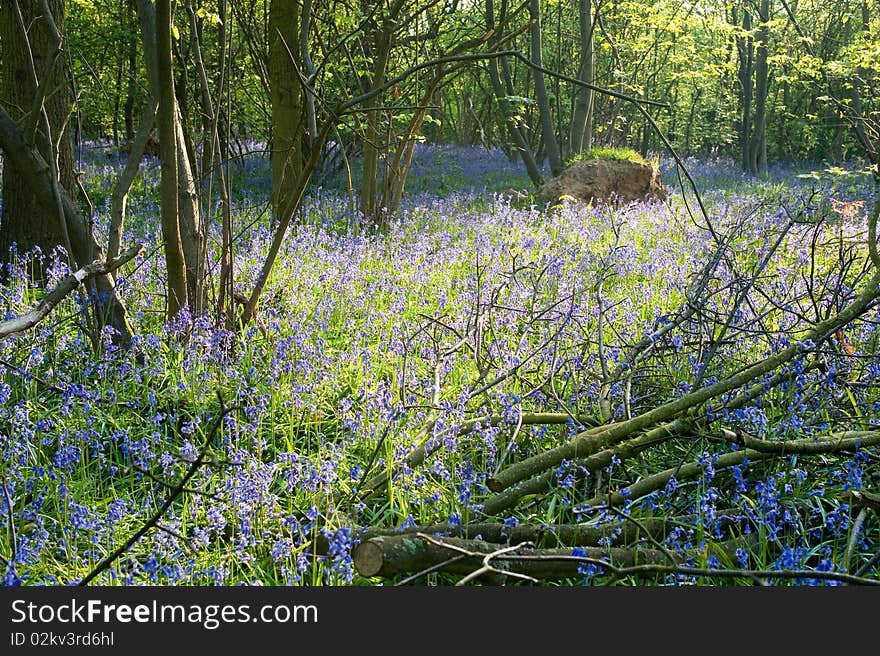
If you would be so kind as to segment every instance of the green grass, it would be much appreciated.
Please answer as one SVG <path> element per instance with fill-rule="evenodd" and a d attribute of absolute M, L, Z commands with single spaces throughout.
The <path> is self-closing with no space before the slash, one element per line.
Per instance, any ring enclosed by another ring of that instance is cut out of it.
<path fill-rule="evenodd" d="M 603 159 L 607 159 L 621 161 L 627 161 L 642 164 L 647 164 L 651 163 L 634 150 L 630 148 L 602 147 L 596 147 L 573 156 L 567 163 L 568 166 L 576 162 Z"/>

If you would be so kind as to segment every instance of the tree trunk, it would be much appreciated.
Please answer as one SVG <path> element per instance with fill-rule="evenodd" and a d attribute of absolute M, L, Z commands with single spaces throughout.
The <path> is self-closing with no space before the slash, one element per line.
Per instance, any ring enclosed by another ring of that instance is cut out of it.
<path fill-rule="evenodd" d="M 755 103 L 754 124 L 750 147 L 750 171 L 756 175 L 764 175 L 767 171 L 767 150 L 766 127 L 767 102 L 769 87 L 768 43 L 769 39 L 769 0 L 761 0 L 759 19 L 761 24 L 757 34 L 758 42 L 755 58 Z"/>
<path fill-rule="evenodd" d="M 206 237 L 200 216 L 198 198 L 177 101 L 177 95 L 173 93 L 168 100 L 170 104 L 170 119 L 173 123 L 171 134 L 163 139 L 161 127 L 159 131 L 163 165 L 166 159 L 175 157 L 174 170 L 177 188 L 175 192 L 176 201 L 175 220 L 177 228 L 167 225 L 168 230 L 175 230 L 178 236 L 179 250 L 183 257 L 184 277 L 187 290 L 185 300 L 194 314 L 203 313 L 206 299 L 205 285 Z M 145 61 L 152 91 L 159 100 L 161 113 L 162 96 L 159 87 L 158 27 L 156 10 L 150 0 L 137 0 L 137 8 L 142 32 Z M 171 284 L 179 285 L 180 280 L 172 280 L 169 270 L 169 297 Z M 171 66 L 171 91 L 174 91 L 173 60 Z M 176 259 L 176 254 L 171 253 L 172 260 Z M 171 246 L 172 250 L 177 251 L 177 247 Z M 171 203 L 169 188 L 168 198 Z"/>
<path fill-rule="evenodd" d="M 364 104 L 364 131 L 362 142 L 363 169 L 360 200 L 362 214 L 367 221 L 381 221 L 379 203 L 379 181 L 380 157 L 383 149 L 382 145 L 385 140 L 381 130 L 382 114 L 378 109 L 383 103 L 383 93 L 371 97 Z M 369 38 L 372 52 L 373 66 L 367 88 L 376 88 L 385 83 L 390 56 L 394 14 L 389 14 L 375 26 Z"/>
<path fill-rule="evenodd" d="M 0 4 L 0 78 L 0 102 L 14 120 L 25 127 L 43 158 L 53 166 L 57 161 L 57 176 L 62 188 L 73 197 L 75 187 L 73 147 L 70 131 L 65 126 L 72 107 L 67 69 L 59 60 L 51 63 L 52 36 L 38 1 L 17 3 L 7 2 Z M 2 191 L 2 217 L 0 221 L 0 262 L 8 261 L 13 243 L 20 254 L 38 247 L 44 257 L 49 257 L 54 248 L 67 245 L 58 225 L 41 209 L 39 200 L 25 183 L 22 172 L 17 170 L 13 160 L 6 159 Z M 63 32 L 65 6 L 61 0 L 53 0 L 48 3 L 58 29 Z M 35 102 L 38 84 L 48 91 L 43 100 L 43 120 L 38 116 L 29 115 Z M 37 257 L 31 274 L 35 283 L 44 281 L 44 265 Z"/>
<path fill-rule="evenodd" d="M 136 97 L 138 83 L 137 50 L 136 42 L 133 37 L 128 46 L 128 80 L 125 103 L 124 104 L 124 115 L 126 146 L 127 147 L 131 144 L 135 137 L 134 115 L 135 95 Z"/>
<path fill-rule="evenodd" d="M 543 182 L 543 178 L 521 127 L 510 122 L 505 114 L 504 120 L 507 126 L 509 135 L 514 148 L 521 158 L 526 168 L 527 174 L 537 189 Z M 499 62 L 497 58 L 492 58 L 489 62 L 490 81 L 496 102 L 501 102 L 507 96 L 513 95 L 509 77 L 505 75 L 505 80 L 502 80 L 503 62 Z M 487 31 L 492 31 L 496 28 L 493 0 L 485 0 L 485 18 Z"/>
<path fill-rule="evenodd" d="M 100 257 L 100 250 L 90 230 L 86 219 L 68 193 L 59 186 L 52 167 L 32 144 L 28 143 L 26 133 L 0 105 L 0 148 L 4 153 L 5 176 L 12 170 L 21 187 L 29 192 L 39 205 L 37 214 L 50 222 L 55 235 L 67 234 L 77 266 L 86 266 Z M 94 309 L 99 327 L 110 326 L 117 331 L 113 341 L 122 346 L 130 344 L 132 333 L 128 323 L 126 310 L 114 287 L 113 277 L 108 273 L 95 278 L 95 288 L 98 296 L 104 303 Z"/>
<path fill-rule="evenodd" d="M 570 155 L 575 155 L 588 150 L 592 147 L 594 102 L 595 95 L 592 89 L 581 87 L 576 92 L 575 102 L 570 131 Z M 574 0 L 578 14 L 580 49 L 581 59 L 577 78 L 586 83 L 593 84 L 595 80 L 594 34 L 591 0 Z"/>
<path fill-rule="evenodd" d="M 269 68 L 272 114 L 272 143 L 271 154 L 272 176 L 272 207 L 275 223 L 281 223 L 289 218 L 281 215 L 292 205 L 290 196 L 295 189 L 302 170 L 302 142 L 301 135 L 302 115 L 301 86 L 291 58 L 296 53 L 298 40 L 297 32 L 299 7 L 296 0 L 272 0 L 269 15 Z"/>
<path fill-rule="evenodd" d="M 303 62 L 305 74 L 309 87 L 314 88 L 314 77 L 317 71 L 311 57 L 309 45 L 309 37 L 311 29 L 312 0 L 303 0 L 303 7 L 300 26 L 299 43 L 300 56 Z M 315 96 L 306 89 L 304 95 L 307 135 L 309 148 L 315 147 L 318 133 L 316 109 L 315 104 Z"/>
<path fill-rule="evenodd" d="M 868 129 L 870 123 L 866 120 L 860 88 L 866 86 L 866 80 L 870 80 L 870 73 L 862 66 L 858 66 L 857 75 L 851 80 L 850 89 L 850 102 L 849 106 L 850 118 L 849 122 L 853 127 L 857 139 L 863 147 L 868 158 L 871 163 L 874 182 L 876 187 L 880 188 L 880 148 L 878 148 L 876 122 L 873 129 Z M 870 30 L 870 10 L 867 2 L 863 0 L 861 5 L 862 21 L 862 30 L 868 34 Z M 872 89 L 869 83 L 867 86 L 869 93 Z"/>
<path fill-rule="evenodd" d="M 174 318 L 188 304 L 186 270 L 178 218 L 178 162 L 173 150 L 161 158 L 161 228 L 166 261 L 167 285 L 167 313 L 169 318 Z M 176 112 L 172 55 L 171 16 L 171 0 L 158 0 L 156 7 L 156 53 L 157 57 L 159 142 L 169 145 L 176 142 L 175 116 Z"/>
<path fill-rule="evenodd" d="M 740 89 L 740 107 L 741 111 L 740 126 L 740 139 L 741 161 L 742 168 L 746 171 L 750 171 L 751 134 L 753 47 L 752 38 L 748 33 L 737 38 L 737 45 L 739 60 L 738 77 Z M 751 31 L 751 17 L 749 11 L 745 9 L 743 17 L 742 29 L 746 32 Z"/>
<path fill-rule="evenodd" d="M 406 180 L 413 156 L 417 139 L 429 110 L 434 95 L 447 74 L 447 70 L 441 64 L 428 84 L 427 88 L 411 118 L 402 138 L 398 142 L 396 147 L 389 157 L 390 162 L 386 170 L 382 197 L 383 211 L 387 214 L 393 213 L 399 206 L 404 192 Z"/>
<path fill-rule="evenodd" d="M 534 70 L 536 98 L 540 118 L 542 138 L 549 162 L 552 174 L 556 176 L 562 172 L 563 164 L 559 147 L 554 130 L 553 119 L 543 73 L 538 68 Z M 531 60 L 535 67 L 543 67 L 542 24 L 540 10 L 540 0 L 529 0 L 529 10 L 531 22 L 530 30 L 531 44 Z"/>
<path fill-rule="evenodd" d="M 137 133 L 128 143 L 129 155 L 123 172 L 118 175 L 110 200 L 111 205 L 107 255 L 107 259 L 115 259 L 118 255 L 121 248 L 123 227 L 125 220 L 127 197 L 131 187 L 138 172 L 148 139 L 152 133 L 152 129 L 155 122 L 158 103 L 156 98 L 151 98 L 143 111 Z"/>
<path fill-rule="evenodd" d="M 72 263 L 82 267 L 100 258 L 100 250 L 91 232 L 90 217 L 85 217 L 72 199 L 75 182 L 72 138 L 66 126 L 71 107 L 69 80 L 59 58 L 64 30 L 64 4 L 59 0 L 51 0 L 37 7 L 37 3 L 0 3 L 0 97 L 0 149 L 4 151 L 3 210 L 0 225 L 0 262 L 7 261 L 12 243 L 22 253 L 38 246 L 46 256 L 58 245 L 65 245 Z M 115 329 L 114 342 L 122 346 L 128 346 L 132 335 L 125 308 L 115 289 L 112 275 L 100 275 L 90 285 L 97 301 L 92 307 L 96 331 L 91 335 L 94 345 L 100 349 L 99 333 L 105 325 Z M 32 274 L 37 281 L 44 281 L 43 265 L 37 262 Z"/>

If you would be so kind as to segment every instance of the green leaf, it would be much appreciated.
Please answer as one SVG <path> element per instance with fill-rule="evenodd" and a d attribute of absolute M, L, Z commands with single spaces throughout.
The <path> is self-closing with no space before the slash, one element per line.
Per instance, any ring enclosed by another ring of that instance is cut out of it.
<path fill-rule="evenodd" d="M 196 10 L 196 16 L 206 21 L 213 26 L 219 26 L 222 22 L 218 14 L 214 12 L 208 11 L 203 7 Z"/>

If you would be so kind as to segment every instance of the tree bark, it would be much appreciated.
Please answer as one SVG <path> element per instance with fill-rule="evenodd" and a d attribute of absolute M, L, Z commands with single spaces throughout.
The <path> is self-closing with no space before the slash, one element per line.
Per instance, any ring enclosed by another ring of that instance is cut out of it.
<path fill-rule="evenodd" d="M 182 309 L 188 305 L 187 292 L 187 275 L 178 220 L 178 159 L 173 150 L 161 158 L 161 227 L 166 263 L 167 287 L 167 314 L 170 319 L 176 317 Z M 156 7 L 156 54 L 158 90 L 158 119 L 160 144 L 174 144 L 177 138 L 175 121 L 176 107 L 172 57 L 171 0 L 158 0 Z"/>
<path fill-rule="evenodd" d="M 753 46 L 752 37 L 748 33 L 751 29 L 751 16 L 748 10 L 744 10 L 742 28 L 745 34 L 737 38 L 737 46 L 739 61 L 738 73 L 740 106 L 740 139 L 741 165 L 744 171 L 750 171 L 752 103 L 753 67 Z"/>
<path fill-rule="evenodd" d="M 75 186 L 72 137 L 66 126 L 71 107 L 70 86 L 65 67 L 58 63 L 64 32 L 64 4 L 58 0 L 40 3 L 4 3 L 0 7 L 0 58 L 5 63 L 0 69 L 2 101 L 0 105 L 0 149 L 4 151 L 3 214 L 0 223 L 0 261 L 6 261 L 12 244 L 16 242 L 19 253 L 38 246 L 46 256 L 58 245 L 65 245 L 72 263 L 84 266 L 100 258 L 100 250 L 91 232 L 90 216 L 85 218 L 73 199 Z M 94 344 L 100 347 L 99 332 L 105 325 L 115 329 L 114 342 L 124 347 L 130 343 L 132 334 L 124 304 L 115 291 L 112 275 L 104 274 L 91 281 L 96 300 L 92 307 L 96 332 L 91 335 Z M 35 262 L 34 280 L 44 280 L 43 264 Z"/>
<path fill-rule="evenodd" d="M 13 120 L 24 126 L 44 160 L 56 170 L 60 186 L 73 197 L 75 193 L 74 162 L 72 138 L 66 122 L 72 108 L 69 79 L 66 67 L 55 59 L 53 37 L 39 2 L 35 0 L 28 2 L 5 2 L 0 5 L 0 95 L 0 101 Z M 2 217 L 0 221 L 0 262 L 9 262 L 11 246 L 15 244 L 19 254 L 39 248 L 43 257 L 49 257 L 55 247 L 66 246 L 63 229 L 42 209 L 40 201 L 23 180 L 26 173 L 17 169 L 14 158 L 7 158 L 2 187 Z M 64 34 L 64 3 L 60 0 L 52 0 L 48 3 L 58 30 Z M 42 259 L 36 258 L 31 274 L 35 282 L 44 282 L 45 274 Z M 39 85 L 46 89 L 37 115 L 32 115 Z"/>
<path fill-rule="evenodd" d="M 269 15 L 269 69 L 272 115 L 272 139 L 271 156 L 272 178 L 272 208 L 275 222 L 280 223 L 288 219 L 281 214 L 295 204 L 290 201 L 302 171 L 302 141 L 301 136 L 302 114 L 301 85 L 291 57 L 295 54 L 298 42 L 299 7 L 296 0 L 272 0 Z"/>
<path fill-rule="evenodd" d="M 65 190 L 59 189 L 53 170 L 35 147 L 27 142 L 25 132 L 9 115 L 4 107 L 0 105 L 0 147 L 3 151 L 5 171 L 15 170 L 20 184 L 32 194 L 39 204 L 39 213 L 51 221 L 55 234 L 68 233 L 74 259 L 80 266 L 84 266 L 100 258 L 100 250 L 81 211 Z M 95 284 L 98 296 L 103 303 L 95 308 L 99 328 L 106 325 L 113 327 L 117 332 L 114 340 L 123 347 L 130 343 L 132 334 L 128 321 L 125 307 L 115 290 L 112 275 L 106 274 L 95 277 Z M 56 197 L 56 189 L 60 195 L 60 209 Z"/>
<path fill-rule="evenodd" d="M 554 176 L 558 175 L 562 172 L 563 166 L 560 149 L 555 134 L 552 113 L 547 92 L 543 73 L 537 68 L 534 70 L 536 99 L 540 118 L 542 138 L 550 166 L 551 172 Z M 543 58 L 542 25 L 540 9 L 540 0 L 529 0 L 529 10 L 531 22 L 530 32 L 531 42 L 531 61 L 537 67 L 543 67 Z"/>
<path fill-rule="evenodd" d="M 663 541 L 668 535 L 682 525 L 699 523 L 701 519 L 697 514 L 665 517 L 644 517 L 635 522 L 625 520 L 608 522 L 599 525 L 581 524 L 553 524 L 527 523 L 511 526 L 491 521 L 460 524 L 440 524 L 406 527 L 368 527 L 356 530 L 362 542 L 381 537 L 414 536 L 418 533 L 439 537 L 449 537 L 465 539 L 479 539 L 488 543 L 517 545 L 527 542 L 537 548 L 587 546 L 600 546 L 613 540 L 615 546 L 632 547 L 645 540 Z M 736 516 L 741 514 L 732 508 L 717 510 L 718 525 L 726 530 L 735 530 L 744 521 Z M 321 536 L 315 542 L 316 553 L 326 555 L 330 543 Z"/>
<path fill-rule="evenodd" d="M 193 313 L 199 314 L 204 311 L 206 296 L 206 237 L 202 223 L 197 192 L 177 101 L 177 94 L 172 94 L 170 99 L 172 110 L 173 130 L 163 143 L 160 127 L 160 142 L 164 155 L 163 162 L 170 157 L 175 157 L 176 181 L 176 219 L 180 253 L 182 254 L 186 287 L 186 302 Z M 152 92 L 160 101 L 157 14 L 153 4 L 148 0 L 137 0 L 137 9 L 141 28 L 145 61 Z M 173 61 L 171 83 L 173 88 Z"/>
<path fill-rule="evenodd" d="M 311 57 L 309 42 L 312 20 L 312 0 L 303 0 L 303 6 L 300 24 L 299 45 L 300 56 L 304 66 L 304 72 L 309 87 L 314 88 L 314 77 L 317 71 Z M 304 90 L 304 95 L 306 126 L 309 148 L 315 147 L 318 134 L 317 117 L 315 103 L 315 97 L 309 90 Z"/>
<path fill-rule="evenodd" d="M 769 0 L 762 0 L 759 11 L 760 25 L 757 35 L 758 41 L 755 57 L 755 107 L 753 131 L 750 143 L 750 171 L 756 175 L 764 175 L 767 171 L 767 145 L 766 130 L 767 102 L 769 87 L 769 67 L 768 63 L 769 37 Z"/>
<path fill-rule="evenodd" d="M 510 122 L 505 115 L 504 120 L 507 126 L 508 132 L 514 148 L 524 163 L 528 176 L 537 189 L 543 182 L 543 177 L 521 127 Z M 489 62 L 490 81 L 496 102 L 502 102 L 505 97 L 513 93 L 508 79 L 502 80 L 502 63 L 498 59 L 492 58 Z M 493 0 L 485 0 L 485 16 L 487 32 L 495 30 L 496 24 Z"/>
<path fill-rule="evenodd" d="M 437 570 L 450 573 L 469 575 L 483 568 L 489 554 L 497 554 L 488 561 L 497 571 L 491 574 L 504 576 L 504 572 L 512 572 L 539 579 L 561 579 L 578 577 L 582 562 L 572 558 L 572 547 L 536 549 L 524 547 L 509 552 L 507 545 L 478 540 L 445 537 L 441 538 L 420 537 L 416 535 L 398 535 L 373 538 L 356 546 L 352 551 L 353 564 L 360 575 L 368 577 L 391 577 L 402 574 Z M 652 548 L 631 548 L 582 546 L 585 557 L 604 561 L 616 567 L 631 567 L 641 564 L 668 565 L 686 565 L 696 554 L 679 551 L 673 552 Z M 732 558 L 737 549 L 757 542 L 757 536 L 753 534 L 741 539 L 733 539 L 715 546 L 716 552 Z"/>
<path fill-rule="evenodd" d="M 361 211 L 366 221 L 380 222 L 385 219 L 381 215 L 383 208 L 379 208 L 379 193 L 380 159 L 384 146 L 385 139 L 382 133 L 382 112 L 377 110 L 383 103 L 384 94 L 377 94 L 370 97 L 364 104 L 364 133 L 362 139 L 362 148 L 363 170 L 360 194 Z M 381 87 L 387 79 L 387 70 L 390 59 L 395 21 L 404 4 L 401 0 L 397 0 L 386 12 L 381 12 L 368 37 L 373 65 L 365 90 Z"/>
<path fill-rule="evenodd" d="M 580 87 L 576 93 L 575 102 L 570 131 L 570 155 L 575 155 L 588 150 L 592 147 L 594 102 L 595 96 L 594 91 L 585 87 Z M 580 48 L 581 57 L 578 75 L 578 79 L 592 85 L 595 81 L 594 33 L 591 0 L 575 0 L 578 17 Z"/>
<path fill-rule="evenodd" d="M 129 142 L 129 153 L 125 168 L 116 181 L 111 197 L 111 207 L 107 255 L 107 259 L 114 259 L 120 251 L 125 218 L 127 197 L 136 176 L 140 168 L 140 163 L 155 122 L 158 103 L 156 98 L 151 98 L 143 111 L 137 133 Z"/>
<path fill-rule="evenodd" d="M 124 118 L 126 145 L 127 148 L 131 144 L 135 137 L 134 114 L 135 99 L 136 97 L 138 84 L 137 45 L 136 39 L 132 37 L 128 44 L 128 79 L 124 109 Z"/>

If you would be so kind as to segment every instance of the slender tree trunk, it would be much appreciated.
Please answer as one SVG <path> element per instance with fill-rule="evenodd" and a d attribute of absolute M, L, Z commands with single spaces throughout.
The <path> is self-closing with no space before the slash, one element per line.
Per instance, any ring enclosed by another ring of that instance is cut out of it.
<path fill-rule="evenodd" d="M 539 69 L 534 70 L 536 98 L 540 118 L 542 138 L 553 176 L 560 174 L 563 168 L 563 164 L 560 150 L 555 134 L 552 113 L 547 92 L 543 73 Z M 540 0 L 529 0 L 529 10 L 531 22 L 530 32 L 531 42 L 531 61 L 537 67 L 543 67 L 543 60 L 542 25 L 540 9 Z"/>
<path fill-rule="evenodd" d="M 571 156 L 588 150 L 592 147 L 594 103 L 595 94 L 592 89 L 581 87 L 576 92 L 575 102 L 570 131 L 570 144 Z M 592 14 L 591 0 L 574 0 L 578 14 L 580 62 L 578 77 L 581 81 L 591 84 L 595 82 L 594 30 Z"/>
<path fill-rule="evenodd" d="M 604 132 L 605 136 L 603 140 L 605 145 L 616 146 L 626 146 L 626 133 L 629 128 L 629 121 L 626 121 L 624 128 L 618 127 L 621 118 L 627 119 L 624 110 L 624 101 L 620 98 L 615 98 L 609 102 L 609 109 L 605 114 L 611 117 Z M 595 25 L 599 27 L 610 50 L 614 70 L 620 71 L 624 70 L 621 54 L 615 42 L 606 28 L 598 6 L 595 15 Z M 617 79 L 615 90 L 619 93 L 626 93 L 623 75 L 614 75 Z"/>
<path fill-rule="evenodd" d="M 115 85 L 114 102 L 112 125 L 112 136 L 114 148 L 118 149 L 120 146 L 120 112 L 122 104 L 125 62 L 122 50 L 123 46 L 120 42 L 118 53 L 117 69 Z"/>
<path fill-rule="evenodd" d="M 857 68 L 857 77 L 851 80 L 850 89 L 850 102 L 849 109 L 852 118 L 849 122 L 853 126 L 857 139 L 864 149 L 868 158 L 872 165 L 874 182 L 876 187 L 880 188 L 880 148 L 878 148 L 876 122 L 869 132 L 865 116 L 861 88 L 865 86 L 865 81 L 870 79 L 870 74 L 862 65 Z M 861 3 L 862 29 L 865 33 L 870 33 L 870 9 L 866 0 Z M 869 85 L 868 92 L 872 90 Z"/>
<path fill-rule="evenodd" d="M 691 152 L 691 144 L 693 128 L 695 121 L 696 109 L 703 91 L 702 87 L 698 87 L 692 91 L 692 95 L 685 133 L 684 151 L 686 154 Z"/>
<path fill-rule="evenodd" d="M 514 148 L 524 163 L 528 175 L 533 184 L 538 187 L 544 182 L 540 170 L 521 127 L 510 122 L 505 114 L 503 119 L 505 123 Z M 496 103 L 503 102 L 504 97 L 512 95 L 512 86 L 504 68 L 504 61 L 499 62 L 497 58 L 492 58 L 489 63 L 490 80 Z M 493 31 L 496 26 L 493 0 L 485 0 L 485 17 L 487 31 Z M 506 78 L 502 81 L 502 71 Z"/>
<path fill-rule="evenodd" d="M 737 45 L 739 60 L 738 76 L 740 91 L 740 107 L 741 111 L 740 124 L 740 139 L 741 161 L 742 168 L 746 171 L 750 170 L 752 105 L 753 67 L 753 45 L 752 38 L 748 33 L 737 38 Z M 751 16 L 748 10 L 744 10 L 742 28 L 746 33 L 751 31 Z"/>
<path fill-rule="evenodd" d="M 198 191 L 196 186 L 193 163 L 188 150 L 185 145 L 189 140 L 185 133 L 184 124 L 178 112 L 176 126 L 176 151 L 178 187 L 178 219 L 187 274 L 187 296 L 190 309 L 194 314 L 203 314 L 206 306 L 206 273 L 207 241 L 200 208 Z"/>
<path fill-rule="evenodd" d="M 189 167 L 195 176 L 199 178 L 200 174 L 197 168 L 196 150 L 193 138 L 194 133 L 190 97 L 188 70 L 191 68 L 189 60 L 189 47 L 184 48 L 179 40 L 172 40 L 172 60 L 174 71 L 174 82 L 176 109 L 181 129 L 177 136 L 182 136 L 186 154 L 189 161 Z M 172 0 L 172 8 L 177 6 L 176 0 Z M 178 162 L 178 168 L 182 164 Z"/>
<path fill-rule="evenodd" d="M 186 268 L 178 220 L 178 160 L 172 148 L 161 160 L 161 226 L 166 262 L 167 286 L 167 311 L 169 319 L 175 317 L 188 304 Z M 159 143 L 171 145 L 177 140 L 176 109 L 172 55 L 172 31 L 171 0 L 156 0 L 156 52 L 157 58 Z"/>
<path fill-rule="evenodd" d="M 755 102 L 754 125 L 750 146 L 750 169 L 753 174 L 764 175 L 767 171 L 767 139 L 766 135 L 767 127 L 767 102 L 769 87 L 769 67 L 768 63 L 769 37 L 769 0 L 761 0 L 759 17 L 761 22 L 757 35 L 758 41 L 755 58 Z"/>
<path fill-rule="evenodd" d="M 202 128 L 202 147 L 199 182 L 197 186 L 201 197 L 200 211 L 204 216 L 208 217 L 213 187 L 216 152 L 215 126 L 216 116 L 206 69 L 202 55 L 201 32 L 201 22 L 197 19 L 191 0 L 186 0 L 185 5 L 188 16 L 192 41 L 192 49 L 200 93 L 199 95 L 200 113 Z"/>
<path fill-rule="evenodd" d="M 308 85 L 313 88 L 316 69 L 311 57 L 309 45 L 309 38 L 311 30 L 312 8 L 312 0 L 303 0 L 303 6 L 300 24 L 299 45 L 300 54 L 304 67 L 304 71 Z M 304 97 L 306 124 L 309 148 L 316 147 L 315 143 L 318 134 L 317 119 L 314 95 L 305 89 Z"/>
<path fill-rule="evenodd" d="M 391 162 L 387 168 L 383 188 L 383 210 L 390 214 L 397 210 L 402 199 L 406 180 L 411 163 L 417 141 L 416 137 L 420 132 L 427 114 L 433 97 L 448 72 L 444 67 L 440 66 L 431 80 L 410 120 L 402 139 L 398 143 L 391 157 Z"/>
<path fill-rule="evenodd" d="M 645 121 L 642 126 L 640 136 L 639 151 L 642 157 L 647 157 L 650 143 L 651 130 L 651 126 Z M 652 83 L 654 78 L 652 76 L 645 80 L 642 96 L 645 100 L 649 99 L 653 89 Z M 669 139 L 673 140 L 676 138 L 675 131 L 675 126 L 673 122 L 669 135 Z M 650 113 L 650 108 L 646 110 Z M 678 106 L 676 101 L 675 106 Z"/>
<path fill-rule="evenodd" d="M 173 129 L 164 142 L 160 127 L 160 145 L 162 149 L 162 161 L 172 157 L 175 161 L 174 168 L 177 181 L 176 202 L 176 232 L 179 238 L 179 248 L 183 258 L 187 291 L 185 298 L 192 312 L 198 314 L 204 311 L 206 296 L 206 237 L 199 210 L 198 197 L 177 100 L 178 94 L 174 93 L 170 99 Z M 141 27 L 145 61 L 152 91 L 159 100 L 161 114 L 161 94 L 159 88 L 158 26 L 156 9 L 150 0 L 137 0 L 137 8 Z M 171 85 L 174 92 L 173 61 L 173 49 L 169 55 L 172 60 Z M 169 271 L 169 287 L 172 282 Z"/>
<path fill-rule="evenodd" d="M 361 212 L 367 221 L 381 221 L 379 202 L 380 157 L 384 148 L 385 136 L 382 132 L 382 112 L 377 110 L 383 103 L 383 93 L 372 97 L 364 103 L 364 134 L 362 140 L 363 171 L 360 195 Z M 388 64 L 390 59 L 392 30 L 391 24 L 392 16 L 388 15 L 374 28 L 371 40 L 373 63 L 369 84 L 371 88 L 379 87 L 386 82 Z"/>
<path fill-rule="evenodd" d="M 298 34 L 297 36 L 299 6 L 296 0 L 271 0 L 269 19 L 269 70 L 272 112 L 272 146 L 271 153 L 272 175 L 272 208 L 275 221 L 279 223 L 289 219 L 281 214 L 288 208 L 293 206 L 290 196 L 296 187 L 302 171 L 302 141 L 301 136 L 302 118 L 301 85 L 291 58 L 297 53 Z"/>
<path fill-rule="evenodd" d="M 127 147 L 131 144 L 135 137 L 134 114 L 135 99 L 137 91 L 137 79 L 138 75 L 137 58 L 137 48 L 135 39 L 133 37 L 128 44 L 128 79 L 124 109 L 125 138 Z"/>
<path fill-rule="evenodd" d="M 126 209 L 127 196 L 138 172 L 145 148 L 155 122 L 158 103 L 156 98 L 151 98 L 143 112 L 135 138 L 129 142 L 129 153 L 125 168 L 117 178 L 111 197 L 111 207 L 107 254 L 107 260 L 115 259 L 120 253 Z"/>
<path fill-rule="evenodd" d="M 221 194 L 223 204 L 219 285 L 217 305 L 218 323 L 231 331 L 235 326 L 233 224 L 228 173 L 228 135 L 230 126 L 227 118 L 229 114 L 223 110 L 224 99 L 228 104 L 231 97 L 226 88 L 232 49 L 227 47 L 227 41 L 231 40 L 232 32 L 227 20 L 227 0 L 218 0 L 218 11 L 220 19 L 219 32 L 219 46 L 217 73 L 218 104 L 215 124 L 212 131 L 217 137 L 218 156 L 220 160 L 218 171 L 220 176 Z"/>

